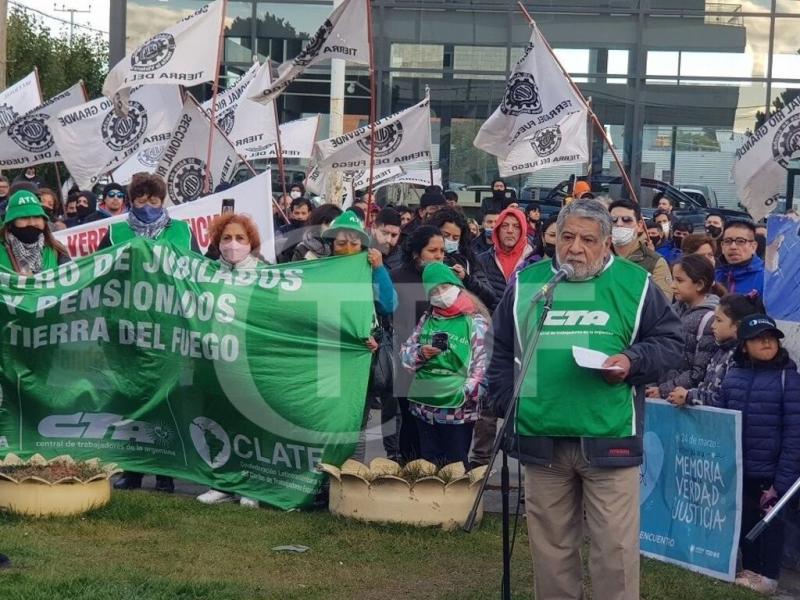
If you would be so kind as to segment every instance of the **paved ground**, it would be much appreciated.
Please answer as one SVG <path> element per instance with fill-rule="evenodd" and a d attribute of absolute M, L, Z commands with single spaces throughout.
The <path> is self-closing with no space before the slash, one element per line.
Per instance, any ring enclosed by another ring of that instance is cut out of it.
<path fill-rule="evenodd" d="M 382 443 L 382 435 L 380 427 L 380 411 L 373 410 L 370 416 L 367 432 L 366 462 L 376 457 L 385 455 Z M 780 590 L 774 598 L 778 600 L 800 600 L 800 572 L 783 569 Z M 488 512 L 497 513 L 501 512 L 500 481 L 500 462 L 498 458 L 484 501 L 485 508 Z M 524 514 L 524 506 L 517 503 L 518 488 L 517 461 L 510 458 L 511 499 L 512 521 L 514 511 L 518 505 L 520 512 L 520 527 L 525 527 Z M 176 481 L 176 493 L 197 496 L 208 488 L 184 481 Z M 152 485 L 151 479 L 146 479 L 145 484 L 146 488 Z M 525 547 L 517 551 L 528 551 Z"/>

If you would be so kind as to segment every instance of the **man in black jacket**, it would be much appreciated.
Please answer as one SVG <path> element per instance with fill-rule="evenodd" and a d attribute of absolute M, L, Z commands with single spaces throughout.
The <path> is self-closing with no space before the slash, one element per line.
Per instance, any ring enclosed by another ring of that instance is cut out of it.
<path fill-rule="evenodd" d="M 494 346 L 488 374 L 489 396 L 496 414 L 503 414 L 510 403 L 515 377 L 525 377 L 514 423 L 519 458 L 525 466 L 525 499 L 530 542 L 537 573 L 535 595 L 538 600 L 583 598 L 581 550 L 584 522 L 591 539 L 591 575 L 594 597 L 618 600 L 639 600 L 639 468 L 643 455 L 644 385 L 659 378 L 660 373 L 680 360 L 683 343 L 680 320 L 643 270 L 611 253 L 611 217 L 602 202 L 582 198 L 565 207 L 558 218 L 556 262 L 572 265 L 575 274 L 555 289 L 553 306 L 542 331 L 539 348 L 527 373 L 519 374 L 517 365 L 540 313 L 541 304 L 532 307 L 530 299 L 553 274 L 555 267 L 545 260 L 521 269 L 493 315 Z M 572 345 L 604 350 L 612 355 L 605 361 L 604 370 L 593 371 L 577 366 L 571 355 Z M 517 323 L 529 323 L 524 332 L 517 331 Z"/>

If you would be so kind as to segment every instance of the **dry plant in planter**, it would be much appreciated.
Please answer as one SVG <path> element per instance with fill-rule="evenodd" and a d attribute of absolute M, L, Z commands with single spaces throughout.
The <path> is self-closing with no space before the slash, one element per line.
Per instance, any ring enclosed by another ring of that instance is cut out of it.
<path fill-rule="evenodd" d="M 323 462 L 317 467 L 330 476 L 330 488 L 329 511 L 334 514 L 371 522 L 392 522 L 423 526 L 437 525 L 447 529 L 455 529 L 465 522 L 474 501 L 480 481 L 488 467 L 482 467 L 466 472 L 462 463 L 453 463 L 441 468 L 425 460 L 415 460 L 402 467 L 394 461 L 383 458 L 374 458 L 368 466 L 353 460 L 347 460 L 340 468 Z M 483 508 L 481 503 L 478 514 L 478 519 L 482 518 Z"/>
<path fill-rule="evenodd" d="M 111 493 L 110 477 L 121 471 L 115 464 L 103 464 L 97 459 L 77 461 L 67 454 L 48 460 L 39 454 L 34 455 L 27 461 L 10 452 L 0 463 L 0 509 L 28 516 L 62 516 L 79 514 L 107 504 Z"/>

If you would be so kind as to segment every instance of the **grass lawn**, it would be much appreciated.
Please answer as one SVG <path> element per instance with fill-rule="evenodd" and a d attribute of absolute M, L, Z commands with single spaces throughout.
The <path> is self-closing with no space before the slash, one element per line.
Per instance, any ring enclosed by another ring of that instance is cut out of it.
<path fill-rule="evenodd" d="M 78 519 L 25 520 L 0 512 L 0 551 L 11 556 L 15 567 L 0 572 L 0 599 L 5 600 L 135 600 L 374 599 L 498 599 L 501 568 L 500 520 L 491 515 L 474 534 L 392 526 L 372 526 L 333 518 L 327 513 L 285 513 L 268 509 L 252 510 L 233 505 L 206 507 L 189 498 L 141 492 L 115 492 L 110 506 Z M 755 599 L 761 596 L 667 565 L 645 560 L 642 587 L 642 599 L 718 600 Z M 514 556 L 514 598 L 532 599 L 532 572 L 523 522 Z M 304 554 L 276 553 L 271 547 L 298 543 L 311 548 Z"/>

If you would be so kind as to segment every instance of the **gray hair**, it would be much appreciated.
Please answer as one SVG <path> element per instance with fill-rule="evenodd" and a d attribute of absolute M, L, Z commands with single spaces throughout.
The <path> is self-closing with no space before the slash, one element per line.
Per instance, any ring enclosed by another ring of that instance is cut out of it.
<path fill-rule="evenodd" d="M 574 217 L 588 219 L 597 222 L 600 226 L 601 233 L 604 239 L 611 235 L 612 226 L 612 222 L 610 214 L 604 203 L 596 199 L 590 199 L 586 198 L 574 200 L 560 211 L 557 220 L 557 231 L 560 232 L 563 228 L 565 222 L 568 217 Z"/>

